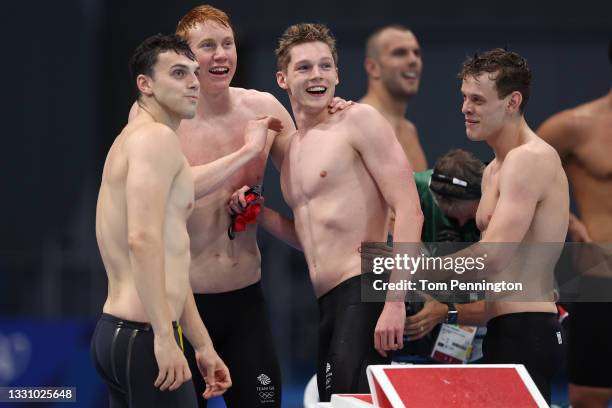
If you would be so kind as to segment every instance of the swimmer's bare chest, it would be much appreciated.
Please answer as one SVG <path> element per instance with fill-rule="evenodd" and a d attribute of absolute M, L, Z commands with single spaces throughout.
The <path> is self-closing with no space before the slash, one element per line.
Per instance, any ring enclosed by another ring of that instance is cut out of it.
<path fill-rule="evenodd" d="M 179 128 L 178 132 L 182 150 L 191 166 L 198 166 L 210 163 L 237 151 L 245 145 L 244 133 L 248 120 L 256 118 L 256 113 L 246 109 L 220 118 L 200 118 L 187 121 Z M 274 136 L 270 133 L 266 147 L 259 157 L 249 162 L 226 180 L 218 190 L 198 200 L 196 208 L 204 206 L 209 208 L 214 207 L 225 207 L 230 195 L 237 189 L 245 185 L 254 185 L 262 182 L 267 158 Z"/>
<path fill-rule="evenodd" d="M 167 209 L 167 213 L 172 212 L 176 214 L 183 226 L 192 212 L 194 205 L 194 187 L 193 180 L 189 164 L 185 158 L 184 163 L 171 188 Z"/>
<path fill-rule="evenodd" d="M 304 135 L 294 135 L 281 171 L 281 187 L 288 204 L 293 208 L 309 205 L 313 200 L 330 202 L 344 199 L 342 192 L 354 183 L 355 173 L 355 167 L 362 164 L 357 163 L 358 158 L 348 141 L 348 135 L 339 129 L 335 131 L 310 131 Z"/>
<path fill-rule="evenodd" d="M 565 159 L 564 166 L 572 187 L 573 195 L 579 211 L 579 216 L 586 226 L 592 239 L 599 241 L 609 241 L 612 237 L 612 203 L 609 198 L 612 194 L 612 148 L 612 114 L 605 117 L 590 118 L 588 122 L 584 119 L 580 131 L 583 141 L 574 151 L 572 155 Z"/>
<path fill-rule="evenodd" d="M 220 119 L 214 118 L 206 120 L 201 119 L 189 121 L 178 130 L 179 138 L 183 152 L 191 166 L 196 166 L 207 164 L 234 152 L 240 149 L 245 144 L 244 133 L 248 120 L 255 118 L 255 114 L 250 111 Z M 268 153 L 273 139 L 270 136 L 266 147 L 260 157 L 247 164 L 224 184 L 231 188 L 239 184 L 238 188 L 245 184 L 260 182 L 262 178 Z"/>
<path fill-rule="evenodd" d="M 230 177 L 216 190 L 198 199 L 195 203 L 194 210 L 189 219 L 188 228 L 191 241 L 191 285 L 195 293 L 215 293 L 233 290 L 247 286 L 259 280 L 259 267 L 260 259 L 256 241 L 255 228 L 249 228 L 231 242 L 226 234 L 230 220 L 226 207 L 232 193 L 244 185 L 253 185 L 262 183 L 267 158 L 274 136 L 269 132 L 268 141 L 264 150 L 259 157 L 249 162 Z M 245 109 L 237 109 L 236 113 L 220 118 L 214 118 L 186 121 L 178 131 L 181 147 L 191 167 L 210 163 L 238 150 L 245 144 L 244 133 L 248 120 L 255 119 L 258 113 Z"/>
<path fill-rule="evenodd" d="M 477 226 L 481 232 L 481 239 L 485 237 L 487 228 L 495 210 L 500 195 L 499 188 L 499 168 L 490 168 L 483 177 L 482 184 L 482 196 L 476 214 L 476 222 Z"/>
<path fill-rule="evenodd" d="M 583 168 L 588 175 L 596 179 L 603 179 L 612 180 L 612 160 L 610 160 L 612 153 L 612 114 L 605 117 L 595 117 L 588 123 L 583 123 L 581 130 L 583 142 L 575 150 L 570 162 Z"/>

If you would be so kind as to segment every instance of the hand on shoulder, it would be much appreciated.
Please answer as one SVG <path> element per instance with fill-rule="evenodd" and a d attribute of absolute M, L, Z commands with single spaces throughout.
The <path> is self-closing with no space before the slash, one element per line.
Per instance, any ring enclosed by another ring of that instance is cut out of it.
<path fill-rule="evenodd" d="M 363 103 L 354 103 L 350 109 L 334 114 L 347 120 L 357 128 L 365 130 L 371 130 L 380 127 L 387 127 L 392 130 L 390 124 L 378 110 L 371 106 Z"/>

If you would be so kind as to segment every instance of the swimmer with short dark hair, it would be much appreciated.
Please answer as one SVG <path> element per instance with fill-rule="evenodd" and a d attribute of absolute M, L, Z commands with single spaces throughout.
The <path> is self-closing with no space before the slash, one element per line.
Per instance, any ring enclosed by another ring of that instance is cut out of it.
<path fill-rule="evenodd" d="M 525 121 L 524 114 L 530 93 L 531 73 L 524 58 L 518 54 L 498 48 L 469 57 L 464 61 L 459 77 L 462 81 L 461 90 L 463 97 L 462 113 L 464 117 L 467 136 L 470 140 L 487 142 L 496 156 L 484 171 L 482 181 L 482 194 L 476 216 L 476 222 L 482 234 L 480 242 L 486 245 L 504 243 L 563 243 L 567 232 L 569 205 L 568 183 L 557 152 L 533 132 Z M 487 301 L 485 310 L 488 331 L 483 344 L 484 363 L 523 363 L 546 400 L 550 402 L 550 382 L 553 375 L 560 367 L 564 357 L 564 344 L 551 288 L 549 299 L 527 302 L 514 299 L 507 301 Z M 552 280 L 556 259 L 544 257 L 529 265 L 541 276 L 541 281 Z M 515 263 L 519 269 L 524 260 Z"/>
<path fill-rule="evenodd" d="M 184 156 L 176 132 L 182 120 L 194 117 L 198 105 L 200 86 L 198 79 L 199 66 L 188 44 L 177 36 L 156 35 L 144 41 L 135 51 L 131 64 L 133 75 L 139 94 L 139 110 L 116 138 L 106 158 L 96 209 L 96 237 L 109 282 L 107 298 L 92 341 L 92 357 L 99 373 L 108 385 L 111 407 L 197 407 L 191 372 L 181 349 L 182 341 L 178 327 L 179 322 L 186 337 L 194 345 L 199 370 L 207 383 L 203 393 L 205 398 L 220 395 L 232 385 L 227 368 L 216 352 L 206 329 L 197 312 L 189 280 L 190 242 L 186 224 L 194 206 L 194 184 L 191 169 Z M 236 155 L 242 158 L 227 156 L 199 168 L 200 173 L 209 175 L 207 189 L 214 190 L 214 177 L 229 178 L 242 166 L 241 160 L 247 162 L 260 154 L 265 145 L 268 127 L 280 125 L 273 118 L 264 118 L 251 124 L 244 145 Z"/>

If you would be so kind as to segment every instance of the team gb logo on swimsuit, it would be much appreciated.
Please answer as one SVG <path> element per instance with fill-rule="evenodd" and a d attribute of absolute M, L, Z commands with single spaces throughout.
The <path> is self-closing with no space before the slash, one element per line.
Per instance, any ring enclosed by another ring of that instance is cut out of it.
<path fill-rule="evenodd" d="M 257 378 L 260 383 L 265 386 L 270 384 L 271 383 L 271 379 L 266 375 L 264 374 L 260 374 Z"/>

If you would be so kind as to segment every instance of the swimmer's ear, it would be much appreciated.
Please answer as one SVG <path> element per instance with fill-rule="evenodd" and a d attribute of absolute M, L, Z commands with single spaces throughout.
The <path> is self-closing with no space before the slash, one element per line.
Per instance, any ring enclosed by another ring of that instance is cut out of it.
<path fill-rule="evenodd" d="M 508 109 L 509 113 L 513 114 L 519 111 L 519 109 L 523 99 L 522 94 L 518 91 L 513 91 L 509 96 L 508 105 Z"/>
<path fill-rule="evenodd" d="M 139 90 L 142 95 L 150 96 L 153 94 L 152 85 L 152 78 L 146 75 L 142 74 L 141 74 L 137 76 L 136 81 L 137 86 Z"/>
<path fill-rule="evenodd" d="M 376 79 L 380 78 L 380 72 L 379 65 L 373 58 L 367 57 L 366 57 L 364 61 L 364 67 L 366 72 L 369 78 Z"/>
<path fill-rule="evenodd" d="M 277 83 L 281 89 L 288 90 L 288 86 L 286 82 L 286 76 L 284 72 L 282 71 L 277 71 L 276 76 Z"/>

